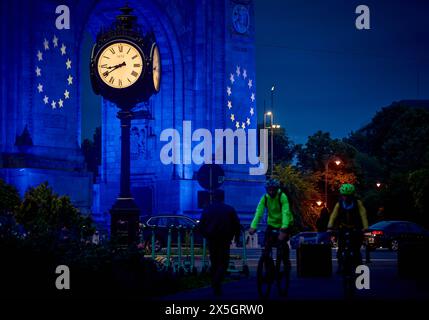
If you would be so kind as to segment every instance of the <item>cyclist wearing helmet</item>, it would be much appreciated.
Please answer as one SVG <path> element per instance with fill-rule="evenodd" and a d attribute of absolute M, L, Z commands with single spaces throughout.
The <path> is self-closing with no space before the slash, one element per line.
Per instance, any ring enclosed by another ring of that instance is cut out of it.
<path fill-rule="evenodd" d="M 267 249 L 267 241 L 273 240 L 272 239 L 273 230 L 279 230 L 278 240 L 281 241 L 282 245 L 285 248 L 287 260 L 289 259 L 289 253 L 287 241 L 288 241 L 287 229 L 290 227 L 293 220 L 293 216 L 290 210 L 288 198 L 281 190 L 279 181 L 276 179 L 268 179 L 265 185 L 267 193 L 262 196 L 257 207 L 255 215 L 249 230 L 250 235 L 255 233 L 260 220 L 264 214 L 266 208 L 268 213 L 268 217 L 267 221 L 268 225 L 265 234 L 265 246 Z"/>
<path fill-rule="evenodd" d="M 362 264 L 360 250 L 363 241 L 362 230 L 368 229 L 368 223 L 366 210 L 361 200 L 357 199 L 355 195 L 355 187 L 351 184 L 343 184 L 339 190 L 341 196 L 332 213 L 329 220 L 328 229 L 332 230 L 335 226 L 339 231 L 338 238 L 338 249 L 337 253 L 339 272 L 341 272 L 342 263 L 341 259 L 344 248 L 344 230 L 353 230 L 355 235 L 353 248 L 354 246 L 355 257 L 358 257 L 358 264 Z"/>

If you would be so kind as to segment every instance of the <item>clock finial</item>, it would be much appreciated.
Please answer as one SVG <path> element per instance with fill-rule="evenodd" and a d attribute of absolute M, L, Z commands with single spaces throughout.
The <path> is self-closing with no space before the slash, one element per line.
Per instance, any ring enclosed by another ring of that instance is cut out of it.
<path fill-rule="evenodd" d="M 128 2 L 126 2 L 124 7 L 121 7 L 119 10 L 123 13 L 117 16 L 118 27 L 129 30 L 133 29 L 133 24 L 137 19 L 138 18 L 130 13 L 134 10 L 134 9 L 128 6 Z"/>

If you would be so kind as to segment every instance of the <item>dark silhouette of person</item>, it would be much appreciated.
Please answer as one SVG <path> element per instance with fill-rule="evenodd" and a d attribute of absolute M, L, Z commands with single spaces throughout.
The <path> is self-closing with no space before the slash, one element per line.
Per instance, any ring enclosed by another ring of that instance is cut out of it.
<path fill-rule="evenodd" d="M 240 236 L 241 227 L 239 219 L 234 208 L 224 203 L 223 194 L 222 190 L 216 190 L 213 195 L 213 202 L 206 207 L 203 211 L 200 219 L 199 228 L 200 232 L 204 238 L 206 238 L 210 255 L 212 287 L 216 296 L 222 295 L 222 289 L 221 285 L 227 270 L 229 262 L 230 246 L 232 239 L 235 237 L 237 243 Z"/>
<path fill-rule="evenodd" d="M 327 208 L 325 207 L 323 207 L 320 213 L 319 217 L 316 222 L 316 227 L 318 232 L 326 232 L 329 221 L 329 212 Z"/>

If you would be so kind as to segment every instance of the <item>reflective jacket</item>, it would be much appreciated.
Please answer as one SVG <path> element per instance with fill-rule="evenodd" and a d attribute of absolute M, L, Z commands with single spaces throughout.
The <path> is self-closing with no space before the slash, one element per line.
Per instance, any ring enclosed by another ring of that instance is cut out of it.
<path fill-rule="evenodd" d="M 263 217 L 266 208 L 268 212 L 268 216 L 267 223 L 274 228 L 280 228 L 285 229 L 291 226 L 293 221 L 293 217 L 292 213 L 290 209 L 288 198 L 284 192 L 279 189 L 275 197 L 273 198 L 267 194 L 262 196 L 257 207 L 254 218 L 251 224 L 251 228 L 256 229 L 261 218 Z"/>
<path fill-rule="evenodd" d="M 354 199 L 351 205 L 347 206 L 346 204 L 341 201 L 336 204 L 332 213 L 329 221 L 328 228 L 333 228 L 334 226 L 341 227 L 365 229 L 368 228 L 368 221 L 367 217 L 366 210 L 361 200 Z"/>

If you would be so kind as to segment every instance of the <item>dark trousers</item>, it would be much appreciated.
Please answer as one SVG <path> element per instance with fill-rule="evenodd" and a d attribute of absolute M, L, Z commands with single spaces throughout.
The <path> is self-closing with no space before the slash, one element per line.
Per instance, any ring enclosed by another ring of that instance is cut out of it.
<path fill-rule="evenodd" d="M 337 258 L 339 271 L 342 271 L 343 263 L 343 253 L 345 249 L 347 237 L 346 237 L 345 233 L 348 232 L 350 233 L 348 237 L 349 244 L 350 248 L 353 252 L 353 256 L 356 260 L 352 263 L 356 266 L 362 264 L 362 259 L 360 251 L 363 241 L 362 232 L 354 229 L 348 230 L 343 229 L 339 231 L 338 236 L 338 243 Z"/>
<path fill-rule="evenodd" d="M 221 284 L 224 278 L 229 265 L 230 245 L 230 240 L 224 239 L 208 239 L 208 247 L 210 255 L 211 269 L 211 274 L 212 286 L 215 291 L 220 292 Z"/>
<path fill-rule="evenodd" d="M 283 241 L 278 240 L 279 233 L 273 231 L 279 231 L 279 229 L 274 228 L 268 225 L 265 232 L 265 236 L 264 247 L 262 254 L 265 255 L 270 255 L 273 247 L 277 247 L 277 257 L 283 258 L 283 262 L 285 266 L 290 264 L 289 257 L 289 253 L 288 236 Z"/>

